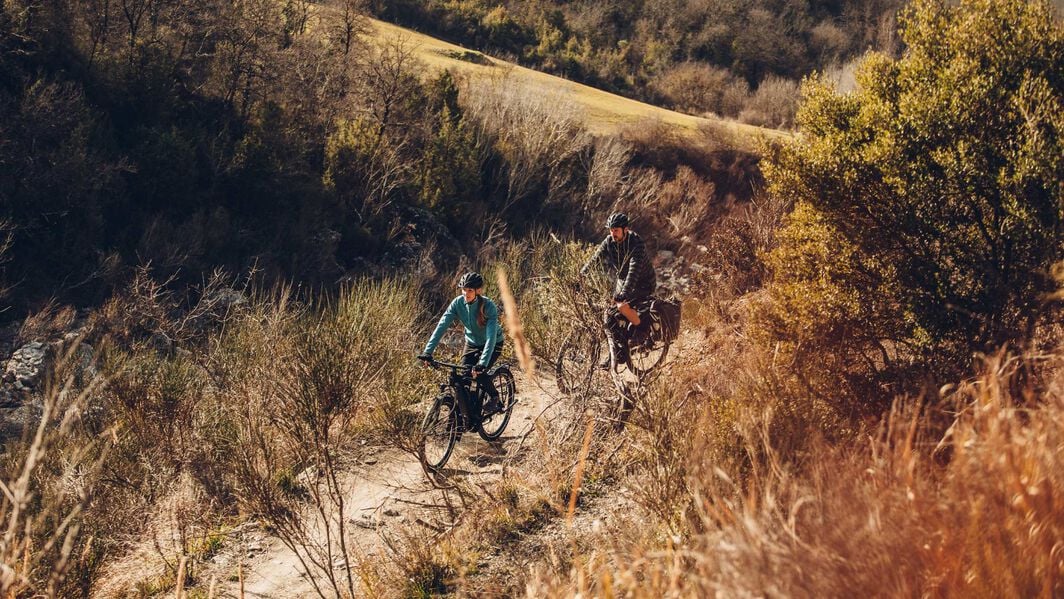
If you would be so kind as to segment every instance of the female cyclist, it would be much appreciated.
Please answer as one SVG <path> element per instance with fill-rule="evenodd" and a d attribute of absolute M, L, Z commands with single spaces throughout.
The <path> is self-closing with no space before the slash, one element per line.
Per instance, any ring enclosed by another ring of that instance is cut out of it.
<path fill-rule="evenodd" d="M 456 318 L 462 322 L 465 332 L 465 346 L 461 363 L 471 368 L 479 387 L 487 393 L 489 400 L 482 413 L 490 414 L 501 409 L 498 399 L 498 393 L 487 373 L 501 355 L 503 344 L 503 333 L 499 321 L 499 310 L 493 301 L 482 295 L 484 280 L 478 272 L 468 272 L 460 278 L 458 286 L 463 293 L 450 302 L 419 358 L 426 361 L 432 360 L 433 353 L 448 328 Z"/>

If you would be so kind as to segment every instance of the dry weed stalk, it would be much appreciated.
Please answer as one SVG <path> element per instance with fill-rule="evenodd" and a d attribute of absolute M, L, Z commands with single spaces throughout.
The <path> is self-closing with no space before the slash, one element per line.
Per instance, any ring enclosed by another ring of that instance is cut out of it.
<path fill-rule="evenodd" d="M 573 484 L 568 505 L 567 516 L 567 524 L 571 526 L 576 507 L 578 497 L 583 479 L 584 471 L 590 447 L 595 426 L 594 419 L 588 418 L 582 445 L 574 476 Z"/>
<path fill-rule="evenodd" d="M 497 272 L 497 279 L 504 306 L 506 319 L 506 329 L 514 343 L 514 350 L 520 365 L 526 376 L 531 380 L 535 378 L 535 362 L 529 345 L 525 337 L 516 300 L 509 285 L 505 269 L 499 268 Z"/>
<path fill-rule="evenodd" d="M 80 344 L 75 342 L 66 350 L 48 379 L 43 394 L 39 421 L 29 437 L 13 449 L 13 455 L 22 457 L 0 481 L 0 519 L 3 523 L 3 535 L 0 539 L 0 594 L 6 597 L 27 595 L 55 597 L 70 567 L 72 554 L 79 541 L 83 515 L 93 498 L 108 451 L 111 430 L 96 436 L 81 431 L 82 419 L 93 398 L 107 383 L 102 377 L 96 376 L 79 386 L 77 350 Z"/>

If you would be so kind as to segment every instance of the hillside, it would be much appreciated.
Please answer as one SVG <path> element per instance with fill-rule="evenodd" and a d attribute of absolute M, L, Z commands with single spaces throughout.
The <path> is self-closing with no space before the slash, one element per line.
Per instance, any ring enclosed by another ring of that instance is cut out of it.
<path fill-rule="evenodd" d="M 827 79 L 809 81 L 789 134 L 674 113 L 530 70 L 362 16 L 363 0 L 326 7 L 308 0 L 82 2 L 0 2 L 0 314 L 0 513 L 0 597 L 96 599 L 354 597 L 1064 597 L 1064 86 L 1064 22 L 1046 0 L 912 0 L 896 32 L 902 51 L 864 55 L 849 92 Z M 506 21 L 506 10 L 555 4 L 560 10 L 518 15 L 511 22 L 561 31 L 599 7 L 565 0 L 381 0 L 373 8 L 417 5 L 480 27 Z M 453 362 L 496 329 L 505 333 L 494 381 L 507 410 L 486 413 L 487 429 L 461 432 L 473 380 Z M 515 59 L 528 66 L 580 48 L 536 46 L 514 34 Z M 729 1 L 645 0 L 638 7 L 697 6 L 706 15 Z M 775 38 L 832 29 L 807 20 Z M 633 51 L 648 52 L 659 30 L 644 30 Z M 749 17 L 793 14 L 729 4 Z M 652 68 L 653 56 L 630 56 L 629 67 Z"/>
<path fill-rule="evenodd" d="M 520 86 L 535 94 L 562 100 L 578 108 L 588 130 L 597 134 L 615 134 L 631 127 L 644 127 L 654 123 L 662 123 L 689 137 L 694 137 L 698 132 L 722 135 L 743 147 L 754 147 L 760 138 L 778 139 L 789 135 L 781 131 L 748 125 L 734 120 L 698 117 L 669 110 L 620 96 L 586 85 L 513 64 L 421 33 L 379 20 L 370 19 L 376 42 L 382 45 L 402 44 L 410 48 L 418 59 L 433 69 L 441 70 L 448 69 L 474 80 L 495 79 L 508 86 Z"/>
<path fill-rule="evenodd" d="M 894 28 L 902 0 L 842 0 L 808 3 L 751 0 L 740 2 L 713 0 L 642 0 L 638 2 L 590 2 L 578 0 L 392 0 L 365 4 L 372 16 L 527 66 L 641 101 L 695 115 L 711 113 L 762 126 L 792 127 L 800 79 L 816 71 L 841 71 L 870 49 L 895 55 L 902 47 Z"/>

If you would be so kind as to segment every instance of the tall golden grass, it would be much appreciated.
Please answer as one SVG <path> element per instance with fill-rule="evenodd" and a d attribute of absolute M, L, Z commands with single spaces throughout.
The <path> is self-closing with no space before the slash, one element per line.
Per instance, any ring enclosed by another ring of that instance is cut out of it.
<path fill-rule="evenodd" d="M 680 503 L 688 522 L 673 535 L 639 534 L 616 540 L 577 558 L 567 577 L 541 573 L 528 587 L 528 596 L 777 596 L 810 597 L 877 596 L 1054 597 L 1064 592 L 1064 372 L 1058 371 L 1038 395 L 1022 383 L 1022 361 L 1004 353 L 984 358 L 980 372 L 933 401 L 898 400 L 879 428 L 862 441 L 835 446 L 815 442 L 806 462 L 794 465 L 761 426 L 748 429 L 751 465 L 742 480 L 729 476 L 718 464 L 699 462 L 699 451 L 677 455 L 687 491 Z"/>

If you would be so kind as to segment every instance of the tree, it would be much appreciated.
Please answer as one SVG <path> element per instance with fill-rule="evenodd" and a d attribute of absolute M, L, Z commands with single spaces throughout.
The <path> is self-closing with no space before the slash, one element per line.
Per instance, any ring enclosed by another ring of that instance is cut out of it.
<path fill-rule="evenodd" d="M 446 104 L 439 113 L 434 136 L 426 143 L 416 176 L 420 202 L 444 216 L 446 223 L 456 231 L 460 231 L 474 220 L 480 188 L 480 173 L 476 155 L 475 139 L 465 120 L 453 115 Z"/>
<path fill-rule="evenodd" d="M 902 37 L 908 49 L 899 60 L 872 53 L 860 65 L 857 91 L 839 95 L 824 81 L 809 82 L 797 120 L 803 135 L 768 162 L 767 175 L 773 192 L 795 202 L 796 208 L 769 259 L 775 273 L 767 321 L 771 335 L 794 352 L 797 364 L 828 364 L 823 355 L 839 358 L 844 366 L 880 375 L 901 364 L 950 378 L 965 370 L 973 354 L 1021 342 L 1043 294 L 1053 289 L 1049 268 L 1064 257 L 1062 216 L 1064 44 L 1061 22 L 1047 2 L 1018 0 L 918 0 L 902 15 Z"/>

